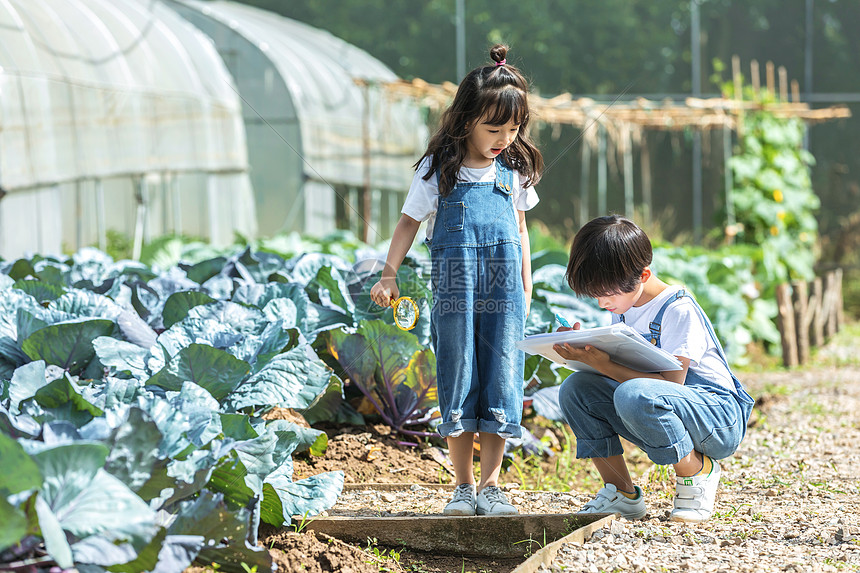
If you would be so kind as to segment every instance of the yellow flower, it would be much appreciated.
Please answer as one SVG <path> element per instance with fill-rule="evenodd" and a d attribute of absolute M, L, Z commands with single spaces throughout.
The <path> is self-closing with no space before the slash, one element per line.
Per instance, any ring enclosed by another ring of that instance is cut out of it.
<path fill-rule="evenodd" d="M 773 197 L 776 202 L 780 203 L 784 200 L 783 193 L 779 190 L 777 189 L 773 191 Z"/>
<path fill-rule="evenodd" d="M 783 210 L 781 210 L 777 212 L 777 218 L 783 222 L 786 216 L 786 212 Z"/>
<path fill-rule="evenodd" d="M 770 230 L 771 235 L 775 236 L 778 235 L 779 231 L 779 230 L 777 226 L 772 226 L 771 225 Z"/>

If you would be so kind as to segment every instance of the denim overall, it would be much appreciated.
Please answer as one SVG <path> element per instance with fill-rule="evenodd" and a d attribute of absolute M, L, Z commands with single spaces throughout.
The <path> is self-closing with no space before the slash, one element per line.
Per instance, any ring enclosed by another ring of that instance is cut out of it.
<path fill-rule="evenodd" d="M 732 373 L 735 392 L 688 369 L 684 384 L 648 378 L 631 379 L 621 383 L 603 376 L 578 371 L 566 379 L 559 392 L 559 402 L 566 419 L 577 438 L 577 458 L 607 457 L 623 454 L 620 435 L 642 448 L 653 462 L 662 465 L 674 464 L 694 450 L 718 460 L 733 454 L 745 435 L 746 427 L 754 401 Z M 641 335 L 659 348 L 663 314 L 670 304 L 688 295 L 683 289 L 666 301 L 649 326 L 649 332 Z M 690 297 L 702 317 L 724 363 L 728 367 L 726 356 L 709 320 L 694 298 Z"/>
<path fill-rule="evenodd" d="M 506 438 L 520 438 L 522 431 L 520 424 L 522 415 L 524 353 L 514 347 L 515 342 L 524 338 L 525 304 L 522 276 L 522 249 L 512 193 L 513 171 L 497 157 L 495 182 L 458 182 L 447 197 L 440 197 L 432 237 L 428 244 L 431 251 L 433 302 L 431 313 L 431 337 L 436 355 L 438 391 L 442 422 L 437 429 L 442 437 L 457 436 L 464 432 L 494 433 Z"/>

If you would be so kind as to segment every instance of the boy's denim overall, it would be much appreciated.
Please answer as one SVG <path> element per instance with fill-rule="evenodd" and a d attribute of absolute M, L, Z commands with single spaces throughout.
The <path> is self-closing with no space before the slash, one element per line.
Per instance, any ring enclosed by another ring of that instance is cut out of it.
<path fill-rule="evenodd" d="M 440 197 L 432 238 L 429 242 L 432 264 L 431 281 L 434 295 L 431 313 L 431 335 L 437 362 L 437 382 L 442 422 L 437 428 L 442 437 L 457 436 L 463 432 L 481 432 L 494 433 L 506 438 L 521 436 L 524 354 L 513 345 L 524 336 L 525 304 L 522 277 L 522 251 L 516 214 L 511 191 L 514 172 L 497 157 L 495 183 L 458 183 L 447 197 Z"/>
<path fill-rule="evenodd" d="M 648 378 L 631 379 L 621 383 L 597 374 L 576 372 L 566 379 L 559 390 L 559 403 L 566 419 L 577 438 L 577 458 L 608 457 L 623 454 L 619 435 L 642 448 L 654 463 L 662 465 L 674 464 L 694 450 L 716 459 L 722 459 L 734 453 L 744 436 L 754 402 L 733 374 L 735 393 L 688 370 L 684 384 Z M 650 325 L 650 332 L 642 336 L 659 347 L 662 316 L 669 305 L 688 294 L 681 290 L 664 304 Z M 729 363 L 706 315 L 691 296 L 704 321 L 724 363 Z"/>

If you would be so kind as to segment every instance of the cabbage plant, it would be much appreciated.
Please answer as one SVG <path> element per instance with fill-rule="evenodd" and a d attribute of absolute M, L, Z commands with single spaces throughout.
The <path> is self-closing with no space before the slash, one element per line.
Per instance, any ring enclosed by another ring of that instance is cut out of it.
<path fill-rule="evenodd" d="M 309 448 L 318 454 L 325 450 L 325 433 L 280 420 L 265 420 L 260 415 L 273 406 L 309 411 L 332 388 L 341 388 L 341 381 L 315 353 L 310 341 L 342 319 L 325 301 L 313 302 L 304 284 L 294 281 L 286 260 L 243 252 L 216 262 L 175 267 L 162 272 L 133 262 L 115 262 L 96 250 L 84 250 L 70 259 L 35 257 L 0 264 L 0 454 L 5 468 L 0 483 L 0 566 L 73 567 L 85 571 L 176 571 L 195 563 L 217 563 L 226 571 L 273 570 L 269 552 L 256 544 L 259 521 L 282 527 L 295 515 L 315 515 L 334 505 L 343 485 L 343 472 L 329 472 L 298 481 L 292 479 L 292 454 Z"/>

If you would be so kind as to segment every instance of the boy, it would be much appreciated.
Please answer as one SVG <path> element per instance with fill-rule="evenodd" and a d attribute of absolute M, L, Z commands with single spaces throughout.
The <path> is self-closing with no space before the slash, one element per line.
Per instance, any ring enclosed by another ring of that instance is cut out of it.
<path fill-rule="evenodd" d="M 577 437 L 577 458 L 591 458 L 606 485 L 580 511 L 584 513 L 618 513 L 629 519 L 642 518 L 647 512 L 641 489 L 633 484 L 624 459 L 619 435 L 641 447 L 655 464 L 675 466 L 676 492 L 671 520 L 699 522 L 711 517 L 721 469 L 716 460 L 732 455 L 744 436 L 753 401 L 730 371 L 725 355 L 710 322 L 695 300 L 680 287 L 669 286 L 651 271 L 652 249 L 647 235 L 631 221 L 616 215 L 594 218 L 575 235 L 565 278 L 576 294 L 596 298 L 600 307 L 613 313 L 613 323 L 624 322 L 679 359 L 683 369 L 653 373 L 639 372 L 613 362 L 607 354 L 589 345 L 579 349 L 567 343 L 554 346 L 560 356 L 588 364 L 603 375 L 575 371 L 560 387 L 559 401 L 566 420 Z"/>

